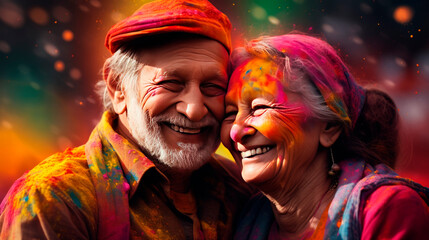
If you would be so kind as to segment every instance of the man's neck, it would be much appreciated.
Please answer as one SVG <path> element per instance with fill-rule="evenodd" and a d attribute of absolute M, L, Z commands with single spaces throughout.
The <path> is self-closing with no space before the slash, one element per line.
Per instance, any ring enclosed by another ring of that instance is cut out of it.
<path fill-rule="evenodd" d="M 115 131 L 125 138 L 138 149 L 139 149 L 139 145 L 134 139 L 132 136 L 131 132 L 128 130 L 129 128 L 124 118 L 126 118 L 125 114 L 120 114 L 115 122 L 114 121 L 113 127 Z"/>
<path fill-rule="evenodd" d="M 185 193 L 189 192 L 191 183 L 191 176 L 193 171 L 187 170 L 174 169 L 158 162 L 154 161 L 154 162 L 156 166 L 168 179 L 170 183 L 170 190 L 180 193 Z"/>

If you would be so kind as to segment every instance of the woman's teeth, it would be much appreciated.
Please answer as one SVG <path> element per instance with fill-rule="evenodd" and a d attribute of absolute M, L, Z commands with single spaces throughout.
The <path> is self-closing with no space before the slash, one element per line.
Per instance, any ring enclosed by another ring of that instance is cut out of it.
<path fill-rule="evenodd" d="M 246 158 L 255 156 L 256 155 L 262 154 L 267 152 L 272 148 L 270 147 L 260 147 L 253 149 L 242 152 L 241 153 L 242 158 Z"/>

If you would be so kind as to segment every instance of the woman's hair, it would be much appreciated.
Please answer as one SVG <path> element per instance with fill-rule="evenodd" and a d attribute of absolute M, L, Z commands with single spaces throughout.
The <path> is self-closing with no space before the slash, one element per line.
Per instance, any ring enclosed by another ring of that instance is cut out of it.
<path fill-rule="evenodd" d="M 355 128 L 350 136 L 342 134 L 334 145 L 335 151 L 339 157 L 343 158 L 355 156 L 360 156 L 372 165 L 383 163 L 394 168 L 399 154 L 399 134 L 400 118 L 394 101 L 385 93 L 379 90 L 371 89 L 367 89 L 366 94 L 365 103 L 357 121 Z"/>
<path fill-rule="evenodd" d="M 386 94 L 378 90 L 369 90 L 358 92 L 354 89 L 361 89 L 354 80 L 351 74 L 334 49 L 324 41 L 310 36 L 299 34 L 289 34 L 275 37 L 261 37 L 248 43 L 245 47 L 234 50 L 231 57 L 231 69 L 234 69 L 250 58 L 262 58 L 277 63 L 283 71 L 283 85 L 290 91 L 300 94 L 304 102 L 312 111 L 313 117 L 342 127 L 342 134 L 333 147 L 335 158 L 339 160 L 351 157 L 361 157 L 370 164 L 384 163 L 389 166 L 394 167 L 398 154 L 398 124 L 399 118 L 396 106 L 391 98 Z M 334 96 L 334 107 L 331 106 L 333 102 L 327 103 L 327 95 Z"/>

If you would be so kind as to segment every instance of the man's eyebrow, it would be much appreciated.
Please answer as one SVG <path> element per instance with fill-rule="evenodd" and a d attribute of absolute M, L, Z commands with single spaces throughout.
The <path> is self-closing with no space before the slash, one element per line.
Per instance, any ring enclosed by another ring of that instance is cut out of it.
<path fill-rule="evenodd" d="M 210 79 L 208 80 L 223 80 L 221 81 L 227 83 L 228 81 L 228 75 L 226 71 L 218 70 L 210 72 L 207 74 L 206 75 L 210 76 Z"/>

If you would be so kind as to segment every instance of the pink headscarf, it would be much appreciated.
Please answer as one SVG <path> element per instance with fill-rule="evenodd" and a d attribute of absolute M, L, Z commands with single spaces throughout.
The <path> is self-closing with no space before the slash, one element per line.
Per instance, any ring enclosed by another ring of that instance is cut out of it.
<path fill-rule="evenodd" d="M 251 55 L 260 55 L 264 53 L 256 52 L 252 47 L 262 40 L 275 48 L 283 57 L 288 57 L 290 62 L 300 62 L 300 67 L 309 78 L 323 97 L 329 108 L 335 113 L 353 130 L 360 112 L 364 104 L 365 96 L 365 92 L 363 88 L 357 84 L 353 77 L 344 63 L 333 48 L 325 41 L 310 36 L 299 34 L 286 34 L 284 35 L 258 38 L 249 42 L 246 49 Z M 244 59 L 237 59 L 233 52 L 232 59 L 234 66 Z"/>

